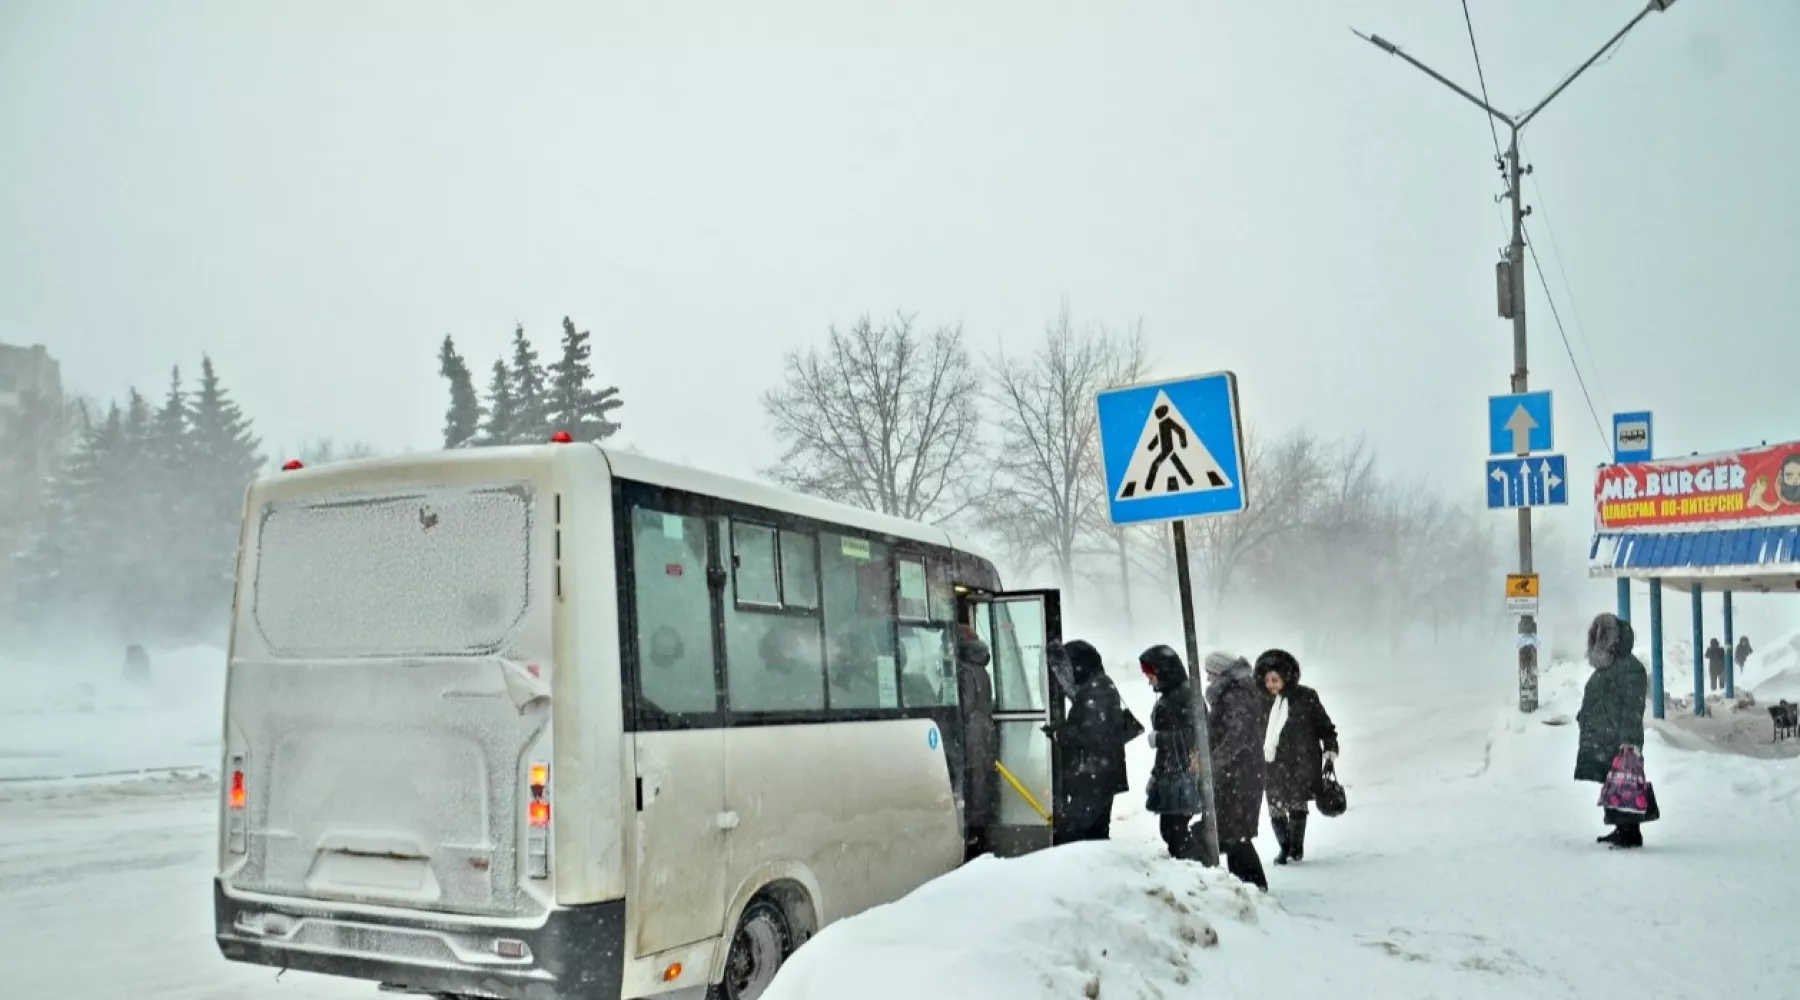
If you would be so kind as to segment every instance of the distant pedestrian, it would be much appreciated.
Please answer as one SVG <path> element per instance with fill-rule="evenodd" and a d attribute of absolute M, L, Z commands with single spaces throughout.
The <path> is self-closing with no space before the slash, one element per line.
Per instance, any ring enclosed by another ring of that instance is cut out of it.
<path fill-rule="evenodd" d="M 1268 887 L 1265 871 L 1252 839 L 1258 835 L 1263 802 L 1266 763 L 1262 752 L 1269 702 L 1257 688 L 1249 661 L 1218 651 L 1205 657 L 1204 668 L 1208 681 L 1204 696 L 1208 705 L 1209 739 L 1212 756 L 1217 834 L 1227 869 L 1237 878 L 1266 891 Z"/>
<path fill-rule="evenodd" d="M 1722 690 L 1724 686 L 1724 680 L 1726 652 L 1720 643 L 1719 639 L 1715 637 L 1711 641 L 1705 652 L 1705 658 L 1708 669 L 1710 684 L 1710 688 L 1715 691 Z"/>
<path fill-rule="evenodd" d="M 1056 843 L 1109 839 L 1114 798 L 1128 790 L 1125 745 L 1143 733 L 1143 728 L 1127 710 L 1094 645 L 1075 639 L 1051 654 L 1067 657 L 1074 688 L 1065 720 L 1044 728 L 1061 750 L 1054 826 Z"/>
<path fill-rule="evenodd" d="M 1304 860 L 1309 801 L 1316 799 L 1323 788 L 1325 766 L 1336 762 L 1339 750 L 1337 730 L 1316 691 L 1300 684 L 1300 664 L 1287 650 L 1270 649 L 1257 658 L 1255 670 L 1271 700 L 1262 753 L 1269 768 L 1266 781 L 1269 812 L 1280 850 L 1274 864 L 1283 865 Z"/>
<path fill-rule="evenodd" d="M 1635 637 L 1631 624 L 1612 614 L 1602 612 L 1590 625 L 1587 640 L 1587 660 L 1594 669 L 1586 683 L 1577 720 L 1579 729 L 1578 748 L 1574 777 L 1578 781 L 1605 784 L 1622 747 L 1642 749 L 1645 735 L 1644 714 L 1650 684 L 1644 666 L 1632 651 Z M 1622 848 L 1642 848 L 1641 823 L 1654 819 L 1654 815 L 1617 812 L 1608 808 L 1603 818 L 1614 830 L 1598 838 L 1598 842 Z"/>
<path fill-rule="evenodd" d="M 1752 649 L 1747 636 L 1740 636 L 1735 648 L 1734 654 L 1738 673 L 1742 674 L 1752 653 Z"/>
<path fill-rule="evenodd" d="M 145 648 L 138 644 L 131 644 L 126 648 L 123 676 L 126 681 L 140 685 L 149 684 L 151 677 L 151 664 Z"/>
<path fill-rule="evenodd" d="M 1188 827 L 1201 809 L 1200 751 L 1196 741 L 1195 693 L 1187 671 L 1178 654 L 1165 644 L 1146 649 L 1140 656 L 1140 668 L 1158 695 L 1151 717 L 1151 742 L 1154 749 L 1154 760 L 1147 785 L 1146 811 L 1159 815 L 1160 833 L 1172 857 L 1206 862 Z"/>

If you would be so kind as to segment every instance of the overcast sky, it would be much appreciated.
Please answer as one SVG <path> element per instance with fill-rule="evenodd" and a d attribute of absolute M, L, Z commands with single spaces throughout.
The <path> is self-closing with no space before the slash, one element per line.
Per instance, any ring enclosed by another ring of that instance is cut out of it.
<path fill-rule="evenodd" d="M 169 367 L 210 353 L 270 444 L 328 435 L 392 449 L 436 446 L 445 400 L 433 353 L 445 332 L 484 370 L 520 321 L 548 353 L 564 313 L 594 332 L 601 377 L 622 387 L 627 444 L 722 471 L 749 473 L 775 456 L 758 403 L 784 352 L 865 311 L 917 310 L 923 323 L 961 323 L 972 348 L 1028 350 L 1065 296 L 1079 321 L 1143 322 L 1163 373 L 1236 369 L 1252 423 L 1369 436 L 1386 462 L 1480 494 L 1485 396 L 1507 389 L 1510 327 L 1494 314 L 1493 264 L 1505 234 L 1489 129 L 1479 111 L 1346 29 L 1377 32 L 1472 88 L 1477 78 L 1456 0 L 1075 3 L 1050 0 L 700 3 L 0 2 L 0 341 L 48 344 L 73 387 L 100 397 L 162 389 Z M 1795 386 L 1800 148 L 1800 5 L 1764 0 L 1685 0 L 1648 20 L 1528 129 L 1533 233 L 1602 421 L 1615 409 L 1654 408 L 1660 453 L 1721 449 L 1800 434 Z M 1471 0 L 1489 88 L 1503 108 L 1532 104 L 1639 9 L 1636 0 Z M 1535 278 L 1530 291 L 1533 387 L 1555 390 L 1560 448 L 1581 468 L 1600 460 L 1604 446 Z M 1571 532 L 1586 532 L 1587 506 L 1569 508 Z"/>

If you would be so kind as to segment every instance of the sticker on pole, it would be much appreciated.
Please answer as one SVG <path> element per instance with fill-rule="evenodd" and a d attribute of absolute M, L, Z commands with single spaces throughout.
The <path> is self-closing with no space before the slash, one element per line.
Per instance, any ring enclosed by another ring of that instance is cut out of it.
<path fill-rule="evenodd" d="M 1099 393 L 1096 402 L 1111 521 L 1119 524 L 1174 520 L 1240 512 L 1248 505 L 1234 374 L 1223 373 L 1131 386 Z"/>
<path fill-rule="evenodd" d="M 935 726 L 928 730 L 926 739 L 928 748 L 935 751 L 939 747 L 940 741 L 939 731 Z"/>
<path fill-rule="evenodd" d="M 1519 616 L 1530 615 L 1535 616 L 1539 609 L 1539 576 L 1535 574 L 1508 574 L 1505 595 L 1507 612 Z"/>

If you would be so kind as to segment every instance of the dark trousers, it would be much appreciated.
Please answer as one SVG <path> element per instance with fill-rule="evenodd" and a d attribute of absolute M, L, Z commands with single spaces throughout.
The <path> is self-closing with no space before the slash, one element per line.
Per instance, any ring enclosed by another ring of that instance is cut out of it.
<path fill-rule="evenodd" d="M 1190 814 L 1162 814 L 1159 818 L 1159 832 L 1172 857 L 1192 859 L 1190 824 L 1194 817 Z"/>
<path fill-rule="evenodd" d="M 1262 863 L 1253 843 L 1249 839 L 1230 842 L 1223 845 L 1221 850 L 1229 872 L 1242 881 L 1266 891 L 1268 884 Z"/>
<path fill-rule="evenodd" d="M 1054 813 L 1053 844 L 1109 840 L 1112 815 L 1112 797 L 1069 796 L 1060 800 Z"/>

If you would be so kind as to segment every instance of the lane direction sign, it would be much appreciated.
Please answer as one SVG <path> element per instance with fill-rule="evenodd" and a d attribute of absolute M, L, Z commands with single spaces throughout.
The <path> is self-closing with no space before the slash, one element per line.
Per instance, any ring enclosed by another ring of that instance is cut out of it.
<path fill-rule="evenodd" d="M 1520 457 L 1490 458 L 1486 464 L 1487 505 L 1489 509 L 1514 509 L 1524 507 L 1561 506 L 1568 504 L 1568 487 L 1566 457 L 1558 453 Z"/>

